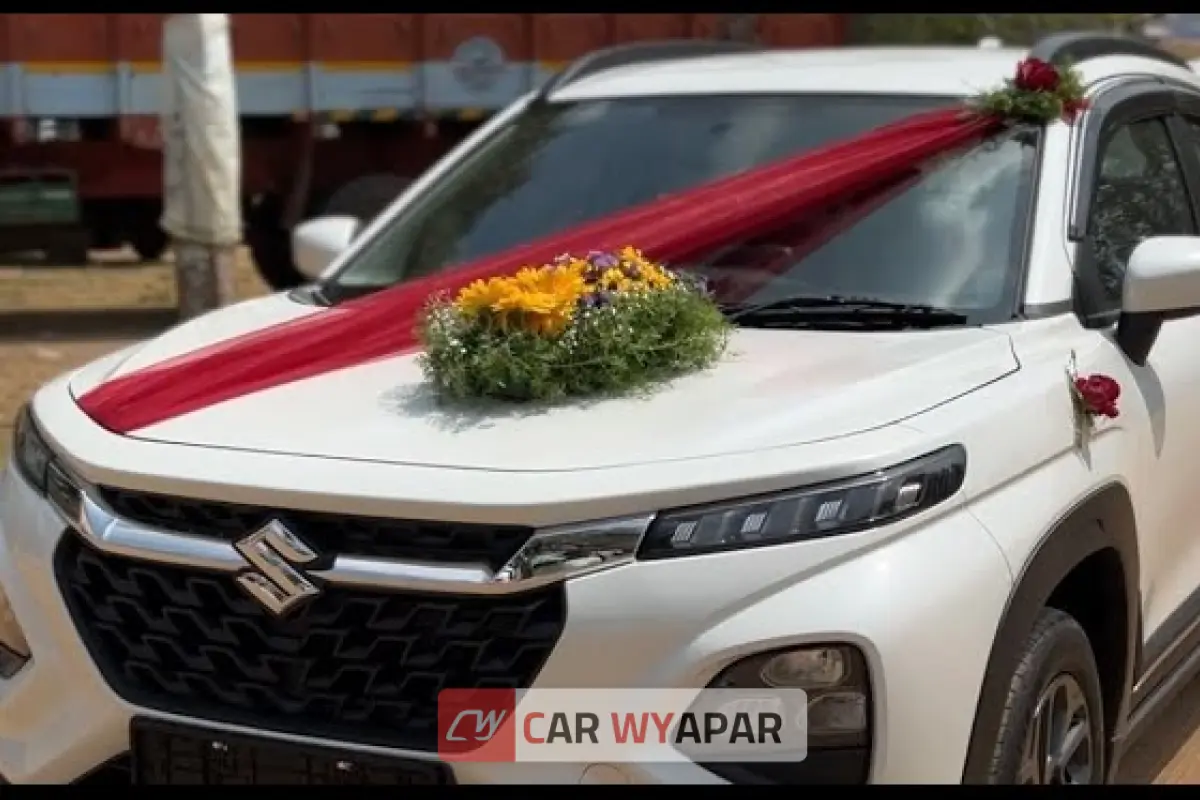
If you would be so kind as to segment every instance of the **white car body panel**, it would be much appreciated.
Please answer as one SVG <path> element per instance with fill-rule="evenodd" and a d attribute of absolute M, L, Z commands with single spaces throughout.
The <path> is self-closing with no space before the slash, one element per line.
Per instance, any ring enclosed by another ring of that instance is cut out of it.
<path fill-rule="evenodd" d="M 714 457 L 833 439 L 895 423 L 1017 369 L 1006 336 L 979 329 L 847 336 L 826 332 L 739 331 L 731 341 L 732 356 L 710 371 L 680 378 L 669 389 L 644 397 L 612 399 L 586 405 L 512 411 L 490 407 L 447 412 L 426 389 L 415 354 L 385 359 L 261 392 L 135 431 L 133 438 L 206 447 L 226 447 L 302 456 L 508 472 L 562 472 Z M 180 329 L 180 353 L 196 349 L 195 337 Z M 158 340 L 159 355 L 175 351 L 170 332 Z M 329 396 L 338 396 L 337 425 L 330 425 Z M 343 393 L 339 386 L 355 386 L 353 393 Z M 565 440 L 573 442 L 569 449 L 555 446 Z M 71 387 L 78 396 L 88 387 Z M 882 406 L 879 397 L 894 398 Z"/>
<path fill-rule="evenodd" d="M 594 687 L 687 685 L 745 651 L 747 640 L 780 645 L 822 640 L 855 631 L 851 641 L 864 647 L 872 672 L 913 691 L 891 694 L 878 711 L 876 782 L 958 782 L 975 703 L 926 703 L 923 698 L 939 691 L 974 698 L 995 627 L 1012 585 L 1000 551 L 972 516 L 948 510 L 920 527 L 920 537 L 906 535 L 903 528 L 843 539 L 737 553 L 731 562 L 723 557 L 651 562 L 604 572 L 569 583 L 568 602 L 582 613 L 571 618 L 555 652 L 540 673 L 535 688 L 574 687 L 584 674 Z M 129 718 L 148 713 L 121 700 L 107 687 L 81 646 L 46 563 L 50 560 L 63 522 L 11 472 L 0 484 L 0 501 L 22 528 L 0 527 L 0 581 L 9 586 L 14 609 L 27 626 L 39 664 L 10 685 L 0 685 L 0 762 L 11 782 L 64 783 L 128 748 Z M 456 764 L 459 782 L 579 782 L 586 764 Z M 706 770 L 685 764 L 659 768 L 633 764 L 620 767 L 630 782 L 715 782 Z M 356 746 L 358 750 L 427 759 L 432 754 Z M 929 667 L 938 660 L 953 659 L 960 667 L 949 673 Z M 929 608 L 956 609 L 931 626 Z M 898 607 L 896 596 L 924 597 L 928 602 Z M 762 576 L 748 596 L 744 575 Z M 928 545 L 933 544 L 945 562 L 928 560 Z M 247 733 L 255 732 L 222 723 L 213 729 Z M 916 727 L 929 732 L 919 739 L 905 734 Z M 186 721 L 172 715 L 150 713 L 155 718 Z M 830 591 L 845 599 L 830 605 Z M 302 737 L 283 735 L 280 740 L 305 741 Z M 863 555 L 851 560 L 847 548 Z"/>
<path fill-rule="evenodd" d="M 48 437 L 78 475 L 95 484 L 127 485 L 136 474 L 138 488 L 157 493 L 316 510 L 434 520 L 453 514 L 459 521 L 543 526 L 641 513 L 660 505 L 687 505 L 712 499 L 761 493 L 832 478 L 828 465 L 837 464 L 838 472 L 861 472 L 921 455 L 923 440 L 901 425 L 892 425 L 855 435 L 796 446 L 673 462 L 667 470 L 657 463 L 552 473 L 501 471 L 388 464 L 362 459 L 299 458 L 280 454 L 178 445 L 120 436 L 100 428 L 81 411 L 66 388 L 66 377 L 48 385 L 35 396 L 34 406 L 40 418 L 56 420 Z"/>

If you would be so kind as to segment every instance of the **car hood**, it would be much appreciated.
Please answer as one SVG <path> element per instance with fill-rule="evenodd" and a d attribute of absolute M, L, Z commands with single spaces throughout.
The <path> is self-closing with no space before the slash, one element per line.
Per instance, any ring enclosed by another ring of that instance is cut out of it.
<path fill-rule="evenodd" d="M 133 432 L 134 438 L 199 446 L 440 467 L 505 471 L 566 471 L 709 457 L 828 440 L 892 424 L 998 379 L 1018 369 L 1007 335 L 981 327 L 927 331 L 852 332 L 737 330 L 726 356 L 712 369 L 675 380 L 644 396 L 586 401 L 543 408 L 486 403 L 460 407 L 440 405 L 424 384 L 416 356 L 408 355 L 379 360 L 234 399 Z M 103 380 L 284 319 L 314 312 L 278 296 L 225 309 L 174 329 L 134 349 L 116 370 L 83 369 L 71 382 L 76 398 Z"/>

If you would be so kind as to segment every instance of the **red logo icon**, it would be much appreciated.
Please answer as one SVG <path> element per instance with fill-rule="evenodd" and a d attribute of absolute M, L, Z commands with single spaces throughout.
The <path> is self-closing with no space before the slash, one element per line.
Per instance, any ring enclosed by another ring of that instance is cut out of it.
<path fill-rule="evenodd" d="M 516 691 L 508 689 L 445 689 L 438 694 L 438 754 L 445 761 L 508 762 L 515 761 L 515 741 Z"/>

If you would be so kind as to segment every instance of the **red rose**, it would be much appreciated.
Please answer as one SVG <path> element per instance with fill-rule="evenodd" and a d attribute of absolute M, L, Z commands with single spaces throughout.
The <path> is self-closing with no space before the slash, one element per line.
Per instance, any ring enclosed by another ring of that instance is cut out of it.
<path fill-rule="evenodd" d="M 1113 379 L 1105 375 L 1096 374 L 1085 377 L 1075 378 L 1074 384 L 1083 404 L 1090 413 L 1112 419 L 1117 418 L 1119 414 L 1117 403 L 1121 392 L 1119 384 Z"/>
<path fill-rule="evenodd" d="M 1018 64 L 1014 82 L 1017 89 L 1034 92 L 1038 91 L 1053 92 L 1058 88 L 1061 78 L 1057 69 L 1051 64 L 1036 58 L 1027 58 Z"/>

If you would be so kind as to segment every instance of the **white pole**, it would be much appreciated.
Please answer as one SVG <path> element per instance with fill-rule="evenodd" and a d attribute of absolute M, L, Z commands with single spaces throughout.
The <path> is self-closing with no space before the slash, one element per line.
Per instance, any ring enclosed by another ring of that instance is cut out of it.
<path fill-rule="evenodd" d="M 241 173 L 240 140 L 228 14 L 174 14 L 166 16 L 163 26 L 163 85 L 162 120 L 164 171 L 164 209 L 161 225 L 171 238 L 175 258 L 180 318 L 189 319 L 233 301 L 233 258 L 241 237 Z"/>

